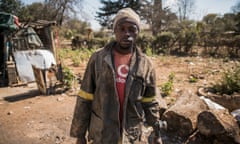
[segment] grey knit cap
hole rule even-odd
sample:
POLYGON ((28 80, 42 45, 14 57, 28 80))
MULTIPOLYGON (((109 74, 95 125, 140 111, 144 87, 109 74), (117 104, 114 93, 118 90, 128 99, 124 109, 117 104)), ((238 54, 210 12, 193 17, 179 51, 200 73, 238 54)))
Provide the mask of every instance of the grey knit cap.
POLYGON ((130 8, 124 8, 120 10, 119 10, 114 19, 113 28, 114 31, 116 27, 116 25, 117 25, 119 21, 124 20, 134 23, 138 28, 139 30, 140 28, 140 18, 138 14, 130 8))

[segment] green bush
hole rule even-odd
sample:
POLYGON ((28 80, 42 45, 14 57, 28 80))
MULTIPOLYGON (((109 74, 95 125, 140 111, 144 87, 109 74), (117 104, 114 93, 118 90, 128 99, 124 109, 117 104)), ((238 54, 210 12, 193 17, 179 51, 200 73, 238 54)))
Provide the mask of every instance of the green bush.
POLYGON ((155 38, 153 42, 153 46, 155 51, 157 54, 161 53, 165 53, 169 54, 170 53, 170 49, 174 41, 175 37, 174 33, 170 32, 163 32, 159 34, 158 34, 155 38))
MULTIPOLYGON (((57 54, 58 54, 58 58, 62 61, 65 59, 71 59, 73 63, 73 66, 80 66, 81 63, 88 61, 90 57, 96 50, 97 49, 80 49, 74 50, 66 48, 61 48, 63 49, 58 49, 57 54)), ((73 83, 74 83, 75 76, 72 70, 64 63, 62 63, 63 65, 63 83, 67 90, 73 87, 73 83)))
POLYGON ((149 47, 147 47, 146 50, 146 52, 145 52, 147 56, 153 56, 153 53, 151 48, 149 47))
POLYGON ((138 48, 139 46, 143 52, 146 53, 150 54, 152 55, 153 53, 151 48, 152 40, 153 42, 153 37, 149 35, 148 35, 143 34, 139 35, 136 41, 137 41, 138 48))
POLYGON ((219 83, 213 85, 213 89, 218 93, 223 94, 230 94, 228 95, 235 93, 233 92, 238 92, 239 94, 240 90, 240 65, 234 69, 231 72, 231 70, 224 72, 224 73, 221 80, 220 79, 219 83))
POLYGON ((102 37, 104 38, 94 38, 90 41, 92 46, 91 48, 101 48, 105 46, 110 40, 110 38, 102 37))
POLYGON ((72 70, 67 67, 63 67, 63 82, 66 87, 66 89, 70 89, 72 87, 73 83, 75 77, 72 71, 70 71, 72 70))
POLYGON ((176 74, 172 73, 168 76, 168 81, 165 83, 161 85, 161 90, 162 96, 166 96, 170 95, 171 91, 172 93, 173 87, 173 82, 175 75, 176 74))
POLYGON ((64 48, 66 49, 59 49, 57 53, 58 53, 58 58, 60 58, 62 60, 70 58, 72 61, 74 66, 79 66, 81 62, 88 61, 88 60, 92 54, 97 50, 95 49, 89 49, 87 48, 83 49, 79 49, 75 50, 64 48))
POLYGON ((70 30, 67 30, 64 34, 64 38, 69 39, 71 39, 73 37, 73 33, 72 30, 68 29, 70 30))
POLYGON ((194 76, 190 76, 189 78, 189 82, 192 83, 196 83, 198 80, 198 78, 194 76))

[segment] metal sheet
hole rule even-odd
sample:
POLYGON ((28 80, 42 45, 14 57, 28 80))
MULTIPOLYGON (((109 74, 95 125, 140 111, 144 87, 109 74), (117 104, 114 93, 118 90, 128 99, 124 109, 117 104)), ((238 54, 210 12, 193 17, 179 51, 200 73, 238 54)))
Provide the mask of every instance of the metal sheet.
POLYGON ((33 65, 37 68, 42 69, 49 69, 52 65, 56 65, 56 62, 54 57, 51 51, 47 50, 38 50, 40 49, 36 50, 27 51, 26 54, 28 58, 28 59, 32 65, 33 65))
POLYGON ((56 65, 56 63, 55 59, 53 55, 50 51, 46 50, 39 50, 39 49, 37 50, 18 51, 17 51, 13 53, 15 58, 16 66, 20 80, 23 82, 30 82, 35 81, 34 75, 32 67, 33 64, 36 68, 43 69, 47 69, 51 67, 51 65, 56 65))
POLYGON ((29 60, 28 59, 25 51, 17 51, 13 53, 14 55, 15 60, 16 64, 16 66, 18 74, 19 77, 22 82, 28 82, 35 81, 34 75, 33 73, 32 66, 29 60))

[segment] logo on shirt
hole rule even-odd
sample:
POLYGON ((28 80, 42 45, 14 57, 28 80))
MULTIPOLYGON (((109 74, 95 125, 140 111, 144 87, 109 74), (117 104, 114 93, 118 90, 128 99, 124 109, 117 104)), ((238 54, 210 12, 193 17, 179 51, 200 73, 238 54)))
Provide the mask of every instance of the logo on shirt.
POLYGON ((124 64, 123 65, 119 65, 117 69, 117 72, 118 76, 116 80, 117 80, 117 82, 121 83, 125 83, 126 80, 125 80, 128 74, 129 68, 129 66, 124 64))

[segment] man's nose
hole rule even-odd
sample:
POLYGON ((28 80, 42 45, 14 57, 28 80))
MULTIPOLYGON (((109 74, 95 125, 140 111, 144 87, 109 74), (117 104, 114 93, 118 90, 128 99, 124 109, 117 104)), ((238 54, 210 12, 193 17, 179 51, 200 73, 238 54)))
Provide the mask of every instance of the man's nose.
POLYGON ((125 35, 130 35, 130 31, 127 29, 125 29, 124 32, 125 35))

